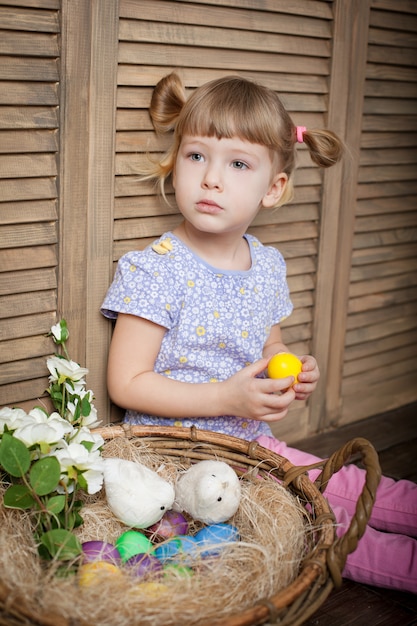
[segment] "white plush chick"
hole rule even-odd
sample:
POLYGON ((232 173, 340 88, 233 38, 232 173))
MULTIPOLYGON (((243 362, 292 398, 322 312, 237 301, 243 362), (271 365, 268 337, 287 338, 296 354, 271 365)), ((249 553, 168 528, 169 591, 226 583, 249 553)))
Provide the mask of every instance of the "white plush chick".
POLYGON ((104 463, 104 483, 107 501, 108 505, 115 517, 128 526, 136 528, 147 528, 161 519, 165 512, 172 507, 175 495, 174 487, 154 471, 142 464, 117 458, 105 458, 104 463))
POLYGON ((241 489, 239 480, 233 469, 224 462, 212 460, 204 460, 193 465, 180 476, 175 487, 175 500, 173 508, 179 511, 184 511, 191 515, 194 519, 207 524, 212 524, 224 522, 230 518, 236 511, 240 503, 241 489))

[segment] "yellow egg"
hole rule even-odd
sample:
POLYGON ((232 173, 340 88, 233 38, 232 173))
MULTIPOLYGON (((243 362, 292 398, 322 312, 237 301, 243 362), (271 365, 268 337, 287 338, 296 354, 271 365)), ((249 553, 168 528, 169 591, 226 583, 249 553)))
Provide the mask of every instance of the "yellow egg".
POLYGON ((296 356, 290 353, 278 353, 270 359, 267 370, 269 378, 284 378, 290 376, 294 376, 295 380, 293 384, 298 383, 298 375, 302 370, 302 363, 296 356))
POLYGON ((168 587, 165 584, 157 582, 150 581, 148 582, 144 582, 140 583, 133 588, 132 591, 146 595, 148 597, 157 598, 163 595, 169 591, 168 587))
POLYGON ((78 578, 79 585, 87 587, 101 582, 105 576, 122 576, 121 570, 115 565, 109 562, 103 561, 97 561, 83 564, 79 567, 78 578))

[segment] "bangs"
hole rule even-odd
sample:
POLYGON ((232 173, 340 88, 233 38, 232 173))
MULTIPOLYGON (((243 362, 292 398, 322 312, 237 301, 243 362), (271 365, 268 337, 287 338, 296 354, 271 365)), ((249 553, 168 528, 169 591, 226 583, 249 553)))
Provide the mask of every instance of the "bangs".
POLYGON ((191 95, 184 107, 177 125, 178 138, 187 135, 215 137, 219 139, 237 137, 250 142, 263 145, 274 151, 282 151, 282 106, 278 98, 272 96, 260 86, 249 82, 238 77, 227 77, 202 86, 191 95))

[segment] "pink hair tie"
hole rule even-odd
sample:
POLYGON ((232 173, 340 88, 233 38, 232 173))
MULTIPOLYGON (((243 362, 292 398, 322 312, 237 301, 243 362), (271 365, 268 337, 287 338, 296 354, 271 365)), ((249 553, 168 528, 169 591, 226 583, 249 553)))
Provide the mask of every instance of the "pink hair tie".
POLYGON ((307 130, 306 127, 302 126, 297 126, 296 129, 296 133, 297 141, 298 143, 302 143, 304 142, 303 135, 306 130, 307 130))

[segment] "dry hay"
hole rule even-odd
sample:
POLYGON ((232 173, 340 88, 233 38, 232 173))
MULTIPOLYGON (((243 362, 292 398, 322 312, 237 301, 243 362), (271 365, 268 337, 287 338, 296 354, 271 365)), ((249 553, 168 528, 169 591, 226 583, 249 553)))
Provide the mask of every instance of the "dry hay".
MULTIPOLYGON (((46 564, 40 561, 33 541, 29 515, 20 511, 0 509, 0 540, 2 547, 0 566, 0 577, 12 591, 9 599, 12 603, 14 593, 32 602, 37 612, 62 615, 67 618, 101 626, 132 626, 136 624, 155 626, 199 626, 216 623, 216 618, 225 618, 252 606, 261 599, 270 597, 289 584, 297 575, 311 539, 307 514, 296 498, 276 481, 250 477, 241 479, 242 497, 238 511, 230 521, 239 529, 241 540, 224 548, 218 557, 201 560, 193 564, 194 574, 190 577, 184 577, 175 572, 161 580, 165 588, 150 589, 127 574, 100 576, 99 584, 80 588, 76 575, 63 578, 56 577, 56 563, 46 564)), ((128 528, 113 517, 107 506, 103 489, 99 494, 85 498, 85 505, 81 512, 85 523, 76 531, 81 541, 100 540, 112 543, 128 528)), ((168 457, 163 457, 152 452, 143 440, 120 438, 106 442, 103 456, 116 456, 138 461, 156 470, 165 478, 173 482, 181 469, 186 468, 168 457)), ((202 523, 190 521, 190 535, 202 527, 202 523)))

